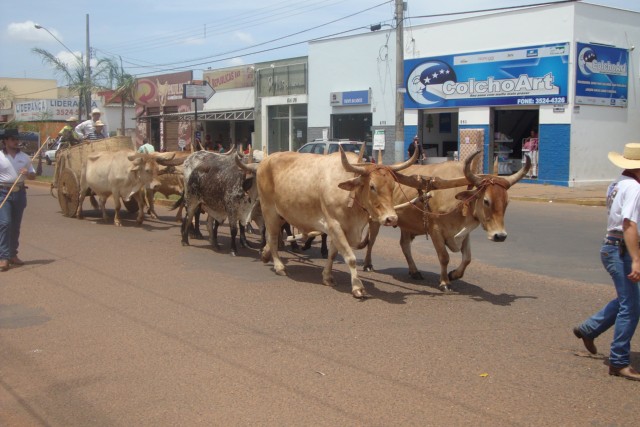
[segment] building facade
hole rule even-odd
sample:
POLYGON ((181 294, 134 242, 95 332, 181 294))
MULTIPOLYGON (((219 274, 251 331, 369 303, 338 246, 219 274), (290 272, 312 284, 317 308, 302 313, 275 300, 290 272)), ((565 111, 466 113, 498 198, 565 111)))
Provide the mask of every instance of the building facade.
MULTIPOLYGON (((607 161, 608 151, 621 151, 625 143, 636 140, 640 130, 638 94, 638 54, 632 42, 640 39, 640 13, 581 3, 567 3, 515 10, 405 29, 403 87, 399 88, 404 94, 404 151, 417 134, 432 162, 457 156, 463 157, 478 149, 483 151, 483 170, 488 173, 494 171, 494 160, 498 160, 497 174, 507 174, 519 168, 525 154, 534 160, 534 167, 527 177, 528 182, 573 186, 608 182, 620 172, 607 161)), ((309 134, 316 134, 326 128, 331 137, 342 137, 344 120, 369 121, 371 133, 384 135, 384 161, 391 162, 398 158, 394 141, 395 109, 395 34, 393 30, 310 43, 309 134)))

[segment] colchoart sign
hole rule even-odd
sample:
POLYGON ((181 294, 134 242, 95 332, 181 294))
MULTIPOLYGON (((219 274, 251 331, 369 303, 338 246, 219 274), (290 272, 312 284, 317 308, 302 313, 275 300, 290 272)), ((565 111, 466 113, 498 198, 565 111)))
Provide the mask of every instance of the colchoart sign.
POLYGON ((520 105, 566 104, 568 100, 568 79, 569 43, 525 47, 513 49, 499 50, 406 60, 405 65, 405 108, 436 108, 470 106, 520 105))
POLYGON ((623 107, 627 107, 628 91, 629 51, 626 49, 594 44, 577 43, 576 74, 576 89, 575 104, 623 107))

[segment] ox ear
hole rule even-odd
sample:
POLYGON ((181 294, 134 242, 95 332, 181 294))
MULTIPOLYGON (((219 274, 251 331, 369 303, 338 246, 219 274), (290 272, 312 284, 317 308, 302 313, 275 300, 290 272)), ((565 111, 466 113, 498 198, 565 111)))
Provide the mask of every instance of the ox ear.
POLYGON ((251 176, 250 177, 243 180, 242 187, 244 192, 247 193, 251 188, 253 186, 254 178, 255 177, 251 176))
POLYGON ((352 179, 339 183, 338 186, 339 188, 347 191, 351 191, 356 189, 361 186, 362 186, 363 180, 361 176, 359 176, 352 179))
POLYGON ((141 153, 135 153, 127 156, 128 160, 133 161, 142 157, 144 155, 141 153))
POLYGON ((143 163, 143 162, 142 158, 138 157, 138 158, 131 159, 132 163, 132 167, 131 169, 132 171, 136 171, 140 170, 141 166, 143 163))
POLYGON ((462 191, 456 194, 455 197, 458 200, 466 200, 474 196, 477 191, 478 190, 464 190, 466 191, 462 191))

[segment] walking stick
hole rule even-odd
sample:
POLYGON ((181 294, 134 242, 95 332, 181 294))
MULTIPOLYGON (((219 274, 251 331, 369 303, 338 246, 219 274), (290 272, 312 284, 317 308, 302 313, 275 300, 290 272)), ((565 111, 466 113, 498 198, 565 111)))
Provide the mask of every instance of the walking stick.
MULTIPOLYGON (((24 173, 19 173, 18 176, 11 187, 9 191, 5 197, 0 205, 0 209, 3 207, 6 202, 6 201, 13 190, 18 183, 23 174, 24 173)), ((34 155, 33 158, 35 158, 40 155, 39 154, 49 139, 47 138, 40 146, 34 155)), ((33 163, 33 159, 32 160, 33 163)))

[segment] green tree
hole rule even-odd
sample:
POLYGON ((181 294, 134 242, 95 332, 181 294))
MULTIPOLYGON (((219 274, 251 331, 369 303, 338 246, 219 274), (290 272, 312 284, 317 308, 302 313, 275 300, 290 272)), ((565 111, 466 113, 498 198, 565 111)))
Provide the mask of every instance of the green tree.
POLYGON ((91 88, 87 85, 83 56, 76 56, 76 61, 71 64, 67 64, 59 59, 51 53, 41 48, 33 48, 32 52, 40 55, 43 63, 52 67, 56 73, 64 78, 71 93, 79 95, 79 107, 78 114, 80 119, 85 111, 89 118, 90 105, 86 107, 87 91, 91 92, 91 88))
MULTIPOLYGON (((119 134, 123 135, 126 128, 125 119, 125 108, 127 103, 133 103, 135 100, 135 94, 137 86, 137 79, 133 76, 125 72, 121 64, 112 59, 106 59, 101 62, 101 66, 99 72, 99 76, 106 81, 106 88, 113 90, 114 92, 111 99, 120 99, 121 111, 121 125, 119 129, 119 134)), ((110 99, 105 102, 110 104, 110 99)))

